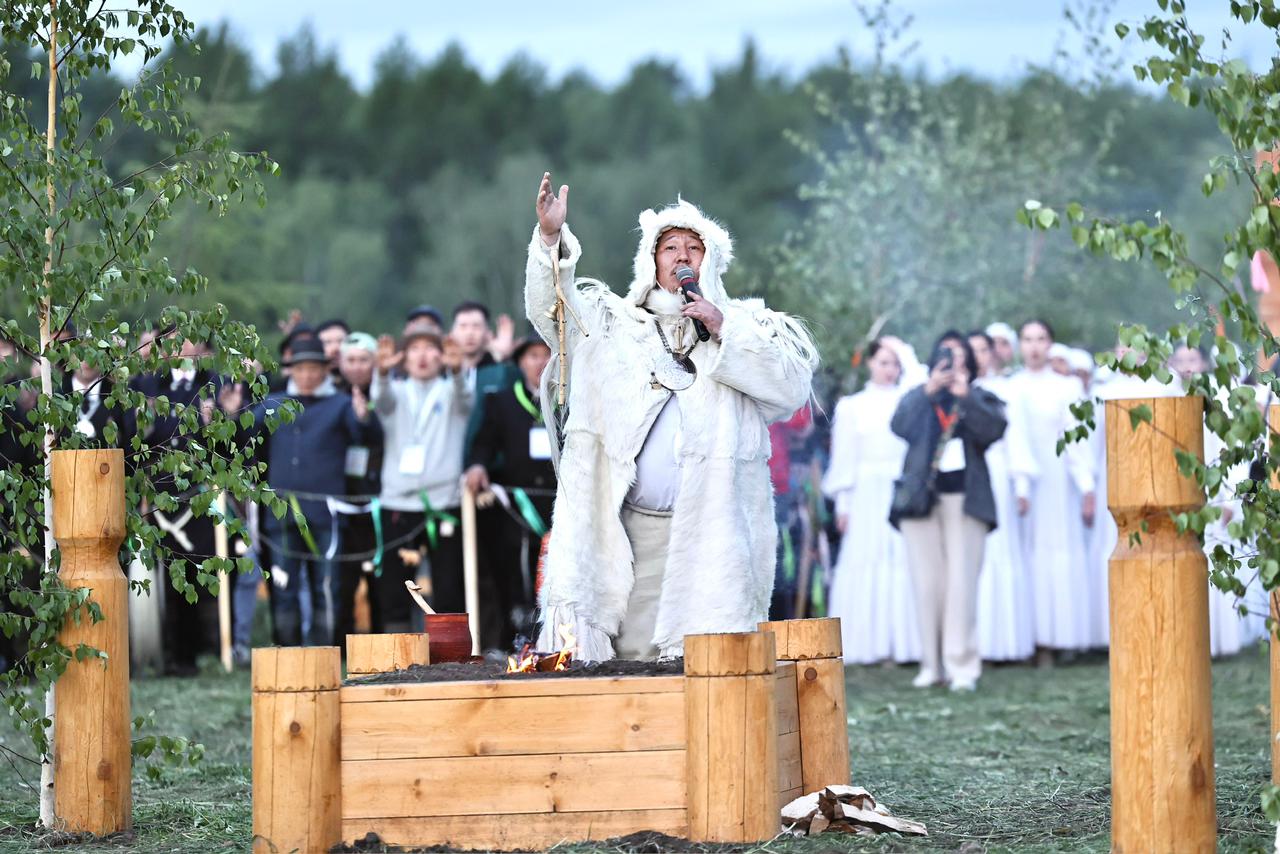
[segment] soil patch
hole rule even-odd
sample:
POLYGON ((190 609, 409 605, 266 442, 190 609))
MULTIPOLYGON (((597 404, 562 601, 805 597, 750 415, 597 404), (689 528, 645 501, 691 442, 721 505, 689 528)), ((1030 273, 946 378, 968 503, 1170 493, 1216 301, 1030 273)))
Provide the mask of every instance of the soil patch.
POLYGON ((457 681, 554 679, 604 677, 634 677, 684 675, 683 658, 658 661, 613 660, 587 663, 573 662, 563 671, 507 673, 505 664, 490 661, 454 662, 426 665, 412 665, 407 669, 351 678, 345 684, 423 683, 457 681))
MULTIPOLYGON (((759 846, 718 843, 698 843, 653 831, 644 831, 595 843, 584 843, 580 846, 570 845, 561 847, 566 852, 573 852, 582 848, 607 850, 611 854, 735 854, 752 850, 759 850, 759 846)), ((417 852, 421 854, 452 854, 475 850, 438 846, 407 848, 385 845, 375 833, 370 833, 352 845, 339 845, 331 849, 331 854, 365 854, 369 852, 417 852)), ((513 854, 518 850, 512 849, 513 854)))

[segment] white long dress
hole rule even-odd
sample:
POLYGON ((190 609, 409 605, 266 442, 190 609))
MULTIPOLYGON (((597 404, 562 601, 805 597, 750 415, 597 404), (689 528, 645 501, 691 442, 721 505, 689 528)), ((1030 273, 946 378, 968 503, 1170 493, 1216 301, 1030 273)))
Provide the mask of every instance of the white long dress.
POLYGON ((907 445, 889 430, 890 421, 904 390, 900 387, 868 385, 863 391, 840 400, 834 412, 831 461, 823 480, 823 492, 835 501, 837 515, 847 515, 848 525, 841 542, 830 597, 830 615, 841 618, 845 663, 865 664, 890 660, 902 663, 919 660, 919 641, 914 600, 901 536, 888 522, 893 483, 900 476, 907 445))
POLYGON ((1020 401, 1010 402, 1009 377, 992 376, 980 379, 976 384, 989 390, 1006 402, 1007 426, 1004 437, 987 450, 986 459, 996 505, 997 527, 988 535, 978 587, 977 604, 978 644, 981 657, 986 660, 1022 660, 1034 654, 1035 644, 1031 588, 1021 541, 1015 480, 1033 481, 1037 470, 1026 436, 1025 420, 1020 401))
MULTIPOLYGON (((1244 597, 1238 598, 1233 594, 1225 592, 1209 581, 1209 597, 1210 655, 1216 657, 1234 655, 1247 645, 1265 636, 1265 615, 1267 611, 1267 600, 1264 593, 1260 600, 1256 594, 1262 589, 1261 583, 1247 566, 1241 566, 1239 577, 1247 589, 1244 597), (1243 603, 1249 610, 1243 617, 1238 610, 1243 603)), ((1222 544, 1229 552, 1233 550, 1238 554, 1249 551, 1246 547, 1233 541, 1228 530, 1229 523, 1220 519, 1205 529, 1204 546, 1208 568, 1212 572, 1212 553, 1217 545, 1222 544)), ((1225 484, 1215 500, 1238 519, 1242 511, 1241 503, 1234 495, 1239 482, 1248 476, 1248 464, 1241 464, 1229 471, 1225 484)), ((1211 463, 1217 459, 1223 448, 1222 440, 1206 427, 1204 435, 1205 460, 1211 463)))
POLYGON ((1055 649, 1086 649, 1094 644, 1097 573, 1091 570, 1084 524, 1081 515, 1081 497, 1095 488, 1093 463, 1088 445, 1077 442, 1069 445, 1061 457, 1055 449, 1064 432, 1078 423, 1068 408, 1085 395, 1079 378, 1062 376, 1046 368, 1038 371, 1023 369, 1009 379, 1010 397, 1017 400, 1026 419, 1026 432, 1039 474, 1033 483, 1019 487, 1027 488, 1031 506, 1021 525, 1024 553, 1031 578, 1036 645, 1055 649))

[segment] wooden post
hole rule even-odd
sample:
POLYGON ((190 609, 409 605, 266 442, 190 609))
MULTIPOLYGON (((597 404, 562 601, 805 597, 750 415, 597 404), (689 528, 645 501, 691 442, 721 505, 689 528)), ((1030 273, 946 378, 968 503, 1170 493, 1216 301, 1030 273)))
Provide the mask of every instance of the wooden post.
POLYGON ((1181 475, 1175 457, 1175 449, 1203 458, 1203 399, 1196 397, 1115 400, 1106 402, 1108 504, 1119 529, 1118 545, 1110 561, 1112 822, 1112 851, 1118 854, 1215 851, 1216 823, 1209 644, 1207 565, 1201 544, 1193 534, 1179 535, 1169 513, 1201 507, 1204 495, 1194 481, 1181 475), (1150 408, 1152 421, 1132 427, 1130 412, 1140 405, 1150 408))
POLYGON ((252 722, 253 848, 254 852, 325 851, 341 841, 340 710, 341 655, 338 647, 255 648, 252 653, 252 722))
POLYGON ((411 665, 426 665, 430 663, 429 638, 426 633, 393 633, 389 634, 350 634, 346 636, 347 654, 347 671, 349 676, 355 676, 389 672, 404 669, 411 665))
POLYGON ((128 583, 117 558, 125 533, 124 455, 122 449, 59 451, 52 453, 52 530, 59 547, 61 580, 69 589, 90 588, 89 602, 100 608, 102 619, 94 623, 86 607, 67 617, 58 640, 74 653, 81 644, 100 650, 107 658, 72 659, 57 683, 53 753, 55 814, 62 830, 105 835, 131 828, 131 723, 129 690, 128 583))
POLYGON ((775 684, 776 653, 773 633, 766 632, 732 634, 692 635, 685 637, 686 791, 690 840, 702 842, 756 842, 771 839, 780 831, 775 684))
POLYGON ((844 670, 840 621, 837 617, 759 623, 759 630, 775 633, 778 660, 796 662, 797 704, 800 730, 802 786, 805 793, 812 793, 830 785, 848 785, 851 777, 844 670))
POLYGON ((481 654, 480 621, 480 608, 478 582, 478 560, 476 518, 476 495, 463 483, 461 517, 464 557, 464 583, 465 601, 472 644, 471 655, 481 654))

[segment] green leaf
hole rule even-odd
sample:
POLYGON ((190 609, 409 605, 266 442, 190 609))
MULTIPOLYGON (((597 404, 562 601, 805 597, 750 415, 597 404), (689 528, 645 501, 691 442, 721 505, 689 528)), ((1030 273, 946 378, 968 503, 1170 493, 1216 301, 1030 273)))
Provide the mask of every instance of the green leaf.
POLYGON ((1151 423, 1153 418, 1153 413, 1151 407, 1146 404, 1141 404, 1131 408, 1128 412, 1132 431, 1137 431, 1140 424, 1145 423, 1151 423))

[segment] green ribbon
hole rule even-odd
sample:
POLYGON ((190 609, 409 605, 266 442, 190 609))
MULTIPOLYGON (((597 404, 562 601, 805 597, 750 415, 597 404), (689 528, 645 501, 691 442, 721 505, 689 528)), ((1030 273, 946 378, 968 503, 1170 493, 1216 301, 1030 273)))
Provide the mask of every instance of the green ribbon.
POLYGON ((522 380, 517 380, 514 385, 513 389, 518 402, 535 420, 539 424, 543 424, 543 419, 541 411, 533 402, 529 397, 526 391, 522 380))
POLYGON ((826 593, 821 572, 819 567, 815 566, 815 570, 812 574, 809 617, 823 617, 827 615, 826 593))
POLYGON ((435 510, 432 506, 425 489, 418 493, 423 504, 425 516, 424 526, 428 539, 429 548, 433 551, 438 547, 439 531, 439 523, 448 522, 455 526, 461 525, 459 519, 451 514, 435 510))
POLYGON ((374 578, 380 578, 382 573, 382 566, 384 547, 384 540, 381 511, 381 499, 375 496, 370 503, 370 509, 375 537, 376 552, 372 562, 374 567, 374 578))
POLYGON ((785 580, 789 582, 794 580, 796 576, 796 563, 793 539, 789 525, 784 525, 782 531, 783 555, 782 553, 783 575, 785 580))
POLYGON ((530 498, 523 488, 513 487, 511 491, 517 506, 522 516, 535 536, 541 537, 547 532, 547 527, 530 498))
POLYGON ((302 511, 296 495, 289 495, 289 503, 293 513, 294 521, 298 528, 301 536, 304 542, 313 555, 319 557, 320 553, 316 542, 309 528, 308 522, 302 511))

